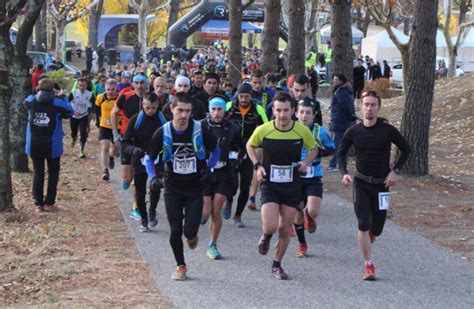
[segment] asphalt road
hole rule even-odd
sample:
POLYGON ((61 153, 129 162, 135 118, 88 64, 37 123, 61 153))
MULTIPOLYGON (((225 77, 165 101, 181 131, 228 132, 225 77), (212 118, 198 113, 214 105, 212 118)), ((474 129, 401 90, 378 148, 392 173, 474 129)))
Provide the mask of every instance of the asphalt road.
POLYGON ((151 233, 139 233, 139 223, 129 218, 130 207, 132 203, 132 190, 122 191, 119 185, 119 169, 114 169, 111 184, 131 234, 143 258, 149 265, 151 275, 164 296, 177 308, 280 308, 284 307, 335 308, 474 308, 474 269, 473 264, 414 233, 388 222, 382 235, 374 244, 373 255, 378 280, 373 282, 362 281, 363 261, 359 254, 356 238, 356 221, 351 205, 334 195, 325 194, 316 233, 308 236, 309 256, 303 259, 295 257, 297 239, 293 237, 282 265, 291 278, 286 281, 280 281, 270 276, 272 258, 276 237, 272 238, 271 250, 267 256, 260 256, 257 250, 257 243, 261 234, 260 212, 245 210, 243 216, 246 228, 236 228, 231 220, 225 221, 218 243, 218 247, 224 258, 220 260, 210 260, 206 255, 209 232, 207 226, 202 226, 199 232, 200 242, 196 250, 189 250, 185 244, 185 256, 188 267, 188 281, 176 282, 169 279, 176 267, 169 241, 169 228, 162 199, 158 205, 159 223, 151 233))

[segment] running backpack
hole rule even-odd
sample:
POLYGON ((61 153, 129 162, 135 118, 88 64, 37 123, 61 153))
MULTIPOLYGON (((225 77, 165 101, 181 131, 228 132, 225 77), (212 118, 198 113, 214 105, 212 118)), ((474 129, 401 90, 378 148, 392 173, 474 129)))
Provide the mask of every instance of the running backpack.
MULTIPOLYGON (((196 154, 196 157, 200 160, 205 160, 206 156, 206 151, 203 140, 202 131, 202 123, 193 119, 192 123, 193 127, 192 140, 193 147, 196 154)), ((163 147, 162 151, 163 157, 163 162, 170 162, 172 159, 172 152, 173 141, 171 129, 171 120, 163 125, 163 147)))
MULTIPOLYGON (((141 125, 143 121, 143 119, 145 115, 144 111, 140 111, 137 117, 134 128, 134 131, 137 132, 141 125)), ((166 120, 162 113, 159 111, 157 111, 156 115, 157 119, 161 124, 165 124, 166 122, 166 120)))

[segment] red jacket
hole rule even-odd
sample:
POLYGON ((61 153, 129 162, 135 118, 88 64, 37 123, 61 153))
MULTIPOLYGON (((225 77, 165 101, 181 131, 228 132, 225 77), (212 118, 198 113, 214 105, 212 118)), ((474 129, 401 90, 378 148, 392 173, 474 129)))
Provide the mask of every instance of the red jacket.
POLYGON ((38 86, 39 78, 42 75, 43 71, 36 68, 32 75, 32 90, 35 91, 38 86))

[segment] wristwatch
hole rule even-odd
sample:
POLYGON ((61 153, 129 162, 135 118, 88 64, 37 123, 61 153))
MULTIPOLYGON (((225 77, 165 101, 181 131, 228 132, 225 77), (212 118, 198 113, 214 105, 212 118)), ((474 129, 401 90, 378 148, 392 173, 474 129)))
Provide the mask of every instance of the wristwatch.
POLYGON ((400 169, 398 168, 394 168, 393 170, 395 174, 399 175, 400 173, 400 169))
POLYGON ((260 162, 258 162, 254 164, 254 170, 258 170, 259 167, 264 165, 260 162))

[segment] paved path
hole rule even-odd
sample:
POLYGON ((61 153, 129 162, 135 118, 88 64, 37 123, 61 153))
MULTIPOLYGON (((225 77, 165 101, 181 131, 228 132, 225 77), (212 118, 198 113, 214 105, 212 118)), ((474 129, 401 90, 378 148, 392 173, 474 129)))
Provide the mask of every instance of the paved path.
POLYGON ((307 237, 310 256, 304 259, 295 258, 297 240, 293 237, 282 265, 291 278, 287 281, 279 281, 269 276, 275 236, 268 256, 262 256, 258 254, 256 245, 261 233, 259 212, 244 211, 243 217, 246 227, 241 229, 234 227, 231 220, 224 223, 218 246, 225 259, 216 261, 208 260, 206 252, 209 235, 207 226, 200 229, 200 242, 196 250, 190 251, 185 244, 185 256, 188 267, 189 280, 184 282, 173 282, 170 277, 176 266, 168 241, 169 229, 162 200, 158 207, 159 223, 152 233, 142 234, 138 232, 138 223, 129 218, 132 193, 119 190, 118 169, 114 169, 111 184, 131 233, 144 260, 149 264, 152 277, 163 294, 178 308, 279 308, 283 307, 322 308, 474 308, 474 267, 471 263, 415 234, 388 222, 382 237, 376 241, 373 256, 379 280, 374 282, 366 282, 362 280, 363 263, 359 256, 356 238, 356 222, 351 205, 333 195, 325 195, 317 232, 307 237))

